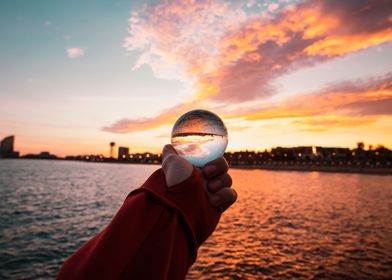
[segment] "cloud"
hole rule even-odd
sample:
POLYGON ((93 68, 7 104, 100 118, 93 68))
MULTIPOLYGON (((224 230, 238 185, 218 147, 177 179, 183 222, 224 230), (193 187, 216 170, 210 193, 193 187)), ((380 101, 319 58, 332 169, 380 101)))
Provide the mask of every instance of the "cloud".
MULTIPOLYGON (((322 113, 326 107, 317 106, 313 108, 293 103, 290 108, 286 103, 282 107, 264 103, 266 98, 278 93, 273 83, 275 79, 293 71, 320 63, 392 40, 392 7, 387 0, 374 1, 366 0, 324 0, 308 1, 295 5, 283 1, 278 5, 252 5, 253 12, 248 12, 247 2, 230 2, 206 0, 196 1, 171 0, 151 5, 144 5, 139 11, 133 11, 129 20, 129 36, 123 45, 131 52, 137 51, 141 54, 134 67, 148 64, 152 69, 155 76, 167 79, 179 79, 193 90, 193 97, 151 118, 141 120, 133 119, 123 119, 103 129, 108 131, 121 133, 149 129, 165 124, 171 123, 179 116, 178 112, 195 106, 220 111, 227 117, 237 117, 241 111, 246 119, 255 120, 268 118, 293 117, 322 113), (230 108, 239 104, 243 107, 235 112, 228 112, 230 108), (252 103, 259 102, 263 107, 255 110, 252 103)), ((341 111, 350 111, 349 107, 340 107, 341 111)), ((326 103, 322 100, 318 99, 314 102, 326 103)))
POLYGON ((300 127, 300 130, 308 132, 321 132, 326 131, 332 128, 348 128, 355 127, 366 126, 373 123, 377 121, 377 118, 371 117, 363 117, 359 118, 355 117, 328 116, 327 116, 320 117, 312 118, 307 118, 293 121, 292 124, 300 127))
MULTIPOLYGON (((312 130, 322 127, 324 131, 330 127, 347 126, 351 120, 354 127, 361 124, 365 125, 375 121, 383 117, 392 116, 392 72, 382 76, 352 81, 345 81, 331 85, 319 91, 300 94, 285 99, 275 103, 257 103, 241 109, 236 108, 232 110, 223 108, 217 110, 219 115, 227 119, 228 127, 232 129, 236 129, 238 120, 253 121, 281 119, 294 119, 293 125, 303 125, 312 130), (236 120, 232 125, 231 119, 236 120)), ((154 117, 135 120, 127 119, 121 120, 109 127, 103 129, 110 132, 124 133, 152 129, 162 125, 173 124, 180 115, 193 108, 191 103, 187 104, 181 104, 165 111, 154 117)))
POLYGON ((260 120, 291 118, 299 118, 321 116, 339 116, 344 117, 377 116, 383 116, 392 115, 392 107, 390 106, 392 97, 392 72, 382 76, 348 82, 342 82, 331 85, 317 92, 313 92, 304 94, 297 94, 296 96, 288 98, 276 104, 271 104, 263 109, 254 108, 249 108, 239 114, 244 118, 251 121, 260 120))
POLYGON ((145 5, 138 11, 132 12, 129 21, 129 36, 124 43, 124 47, 130 51, 140 51, 141 53, 134 67, 136 68, 146 63, 153 69, 155 76, 163 78, 188 80, 209 71, 214 68, 213 61, 219 52, 217 48, 219 41, 227 31, 235 28, 247 19, 246 13, 235 4, 218 1, 203 0, 199 1, 186 0, 176 1, 163 1, 154 5, 145 5))
POLYGON ((242 116, 246 120, 251 121, 280 119, 293 119, 292 124, 305 131, 314 132, 324 131, 334 128, 361 126, 366 126, 383 118, 392 116, 392 72, 382 76, 348 82, 342 82, 331 85, 320 91, 311 93, 297 95, 262 110, 254 109, 249 109, 248 113, 245 112, 242 116))
POLYGON ((342 106, 338 109, 343 109, 343 110, 347 109, 351 111, 351 115, 361 116, 384 115, 392 115, 392 95, 390 98, 386 98, 379 100, 364 101, 360 101, 345 105, 342 106))
POLYGON ((85 49, 80 47, 70 47, 66 49, 67 56, 71 59, 75 59, 81 57, 85 55, 85 49))
POLYGON ((211 151, 204 145, 208 142, 213 141, 212 139, 205 139, 203 142, 198 139, 197 143, 187 142, 185 141, 191 141, 191 139, 187 140, 182 140, 178 141, 174 140, 173 144, 180 155, 194 156, 200 158, 206 157, 210 155, 211 151))
POLYGON ((279 4, 277 3, 271 3, 268 5, 268 9, 271 13, 272 12, 278 9, 279 8, 279 4))
POLYGON ((197 89, 203 98, 208 97, 213 100, 226 103, 246 101, 260 99, 275 93, 272 83, 276 78, 295 70, 313 65, 366 48, 370 46, 392 40, 391 14, 392 10, 386 1, 308 1, 293 8, 283 10, 271 19, 252 17, 239 28, 228 33, 221 39, 220 46, 221 51, 217 60, 215 71, 199 76, 196 83, 197 89))
POLYGON ((178 117, 191 109, 191 104, 182 104, 163 111, 156 116, 149 118, 127 119, 122 119, 109 126, 103 127, 103 130, 109 132, 121 133, 134 132, 142 131, 155 128, 167 124, 174 124, 178 117))
POLYGON ((146 5, 142 10, 133 13, 130 19, 130 34, 125 43, 125 47, 131 51, 137 50, 142 52, 135 66, 149 64, 158 77, 180 79, 193 82, 194 89, 199 99, 209 98, 221 102, 240 102, 264 97, 274 93, 271 83, 274 79, 288 72, 381 43, 392 40, 391 14, 392 10, 386 1, 367 1, 361 0, 337 1, 329 0, 309 1, 290 8, 281 7, 276 3, 270 4, 256 15, 247 13, 242 5, 220 1, 179 1, 168 1, 150 6, 146 5), (277 14, 268 16, 268 11, 280 9, 277 14))

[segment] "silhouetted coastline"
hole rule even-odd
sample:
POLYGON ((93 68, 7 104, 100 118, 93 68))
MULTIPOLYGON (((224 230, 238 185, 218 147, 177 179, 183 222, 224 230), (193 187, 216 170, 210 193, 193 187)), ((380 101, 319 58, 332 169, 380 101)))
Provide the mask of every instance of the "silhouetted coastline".
MULTIPOLYGON (((366 150, 363 142, 358 142, 355 149, 336 147, 306 146, 290 147, 277 147, 262 152, 248 151, 226 152, 224 155, 229 164, 232 168, 247 169, 258 169, 277 170, 300 171, 341 172, 379 174, 392 175, 392 151, 381 145, 374 148, 370 145, 366 150)), ((118 158, 113 158, 115 142, 110 142, 110 157, 105 157, 101 154, 80 155, 61 157, 51 154, 47 150, 38 154, 29 154, 19 157, 19 153, 14 151, 14 136, 8 136, 2 142, 0 158, 46 159, 47 160, 69 160, 91 162, 120 163, 129 164, 161 164, 162 159, 160 154, 156 154, 147 152, 143 153, 129 153, 129 147, 118 147, 118 158)))
MULTIPOLYGON (((278 147, 270 151, 258 152, 250 151, 228 152, 224 155, 231 167, 239 169, 258 169, 275 170, 298 171, 342 172, 355 173, 379 174, 392 175, 392 151, 384 147, 380 147, 374 150, 363 150, 339 148, 328 148, 316 147, 320 150, 327 152, 322 154, 314 153, 312 147, 300 147, 286 148, 278 147), (298 153, 298 149, 302 149, 305 153, 298 153), (311 152, 305 152, 310 150, 311 152)), ((108 158, 101 155, 87 155, 67 156, 63 158, 52 155, 47 152, 44 152, 37 155, 30 154, 19 158, 30 159, 69 160, 78 161, 104 163, 139 164, 161 164, 161 155, 152 153, 136 153, 130 154, 126 157, 116 158, 108 158)))

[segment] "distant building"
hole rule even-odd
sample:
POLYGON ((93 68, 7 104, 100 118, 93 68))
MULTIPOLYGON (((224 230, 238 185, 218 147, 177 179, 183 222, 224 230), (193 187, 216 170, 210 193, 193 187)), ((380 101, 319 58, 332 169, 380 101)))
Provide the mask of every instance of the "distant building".
POLYGON ((9 137, 5 137, 0 143, 0 158, 18 158, 19 156, 19 152, 14 151, 14 143, 15 137, 13 136, 7 136, 9 137))
POLYGON ((311 160, 315 155, 314 150, 312 146, 301 146, 297 147, 277 147, 272 149, 271 152, 272 157, 276 160, 311 160))
MULTIPOLYGON (((330 160, 343 159, 347 159, 351 157, 352 153, 348 148, 328 147, 317 147, 317 150, 321 158, 321 159, 330 160)), ((355 155, 355 154, 356 153, 352 154, 355 155)))
POLYGON ((44 152, 39 152, 41 153, 37 156, 40 158, 45 159, 54 159, 58 157, 54 155, 53 155, 46 151, 42 151, 44 152))
POLYGON ((118 160, 127 160, 129 157, 129 148, 125 147, 119 147, 118 150, 118 160))
POLYGON ((50 152, 44 151, 42 152, 39 153, 41 154, 28 154, 23 156, 23 158, 34 159, 55 159, 59 158, 55 155, 48 153, 50 152))

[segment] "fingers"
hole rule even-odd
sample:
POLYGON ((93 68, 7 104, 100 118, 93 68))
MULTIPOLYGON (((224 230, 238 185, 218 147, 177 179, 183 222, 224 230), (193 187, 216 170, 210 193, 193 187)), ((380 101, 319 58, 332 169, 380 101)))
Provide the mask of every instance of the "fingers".
POLYGON ((222 212, 224 211, 232 205, 237 199, 237 194, 235 190, 231 188, 222 188, 212 196, 210 197, 210 201, 211 205, 215 207, 220 208, 222 212))
POLYGON ((235 202, 237 198, 237 194, 235 190, 231 188, 232 182, 232 178, 227 172, 229 168, 228 164, 224 157, 221 157, 217 159, 206 164, 202 169, 204 174, 208 181, 207 186, 208 191, 212 194, 210 197, 210 204, 215 207, 219 208, 223 212, 228 208, 235 202))
MULTIPOLYGON (((207 188, 211 195, 209 199, 211 205, 218 208, 223 212, 235 202, 237 198, 237 194, 235 190, 231 188, 232 182, 232 178, 227 172, 229 168, 228 164, 224 157, 221 157, 208 163, 202 169, 204 175, 206 180, 207 188)), ((169 188, 187 179, 193 173, 193 166, 187 161, 178 155, 172 145, 165 145, 162 152, 162 168, 165 174, 166 182, 169 188)))
POLYGON ((202 168, 204 175, 208 178, 212 178, 225 173, 228 171, 229 167, 227 162, 225 158, 223 157, 221 157, 208 163, 202 168))
POLYGON ((208 191, 212 193, 215 193, 219 191, 220 189, 225 188, 230 188, 232 184, 232 180, 231 176, 227 173, 225 173, 221 175, 215 178, 214 178, 208 182, 208 191))

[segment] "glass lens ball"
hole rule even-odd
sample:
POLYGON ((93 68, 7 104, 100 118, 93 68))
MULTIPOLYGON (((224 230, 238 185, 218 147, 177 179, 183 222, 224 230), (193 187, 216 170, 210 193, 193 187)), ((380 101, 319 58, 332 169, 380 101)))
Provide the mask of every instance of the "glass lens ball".
POLYGON ((187 160, 194 165, 200 167, 204 166, 205 164, 222 156, 223 155, 228 143, 228 135, 226 126, 220 118, 215 114, 206 110, 192 110, 181 116, 176 122, 172 130, 171 143, 179 155, 187 160))

